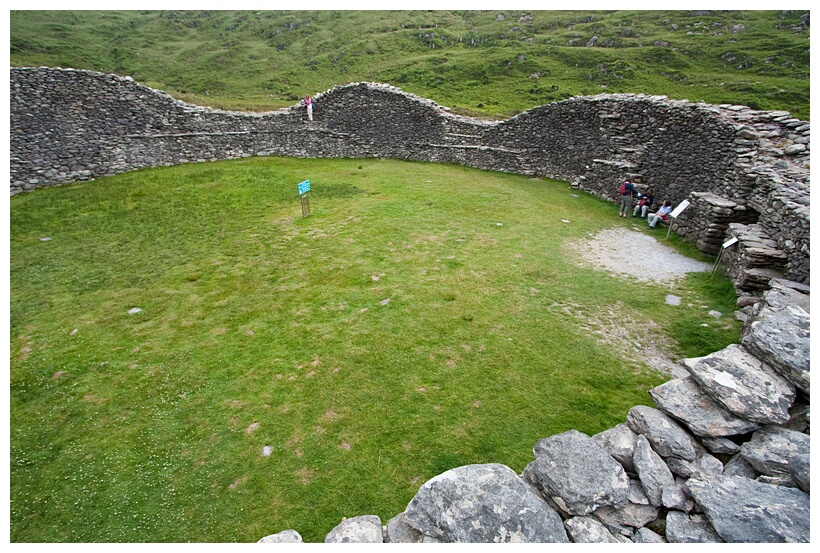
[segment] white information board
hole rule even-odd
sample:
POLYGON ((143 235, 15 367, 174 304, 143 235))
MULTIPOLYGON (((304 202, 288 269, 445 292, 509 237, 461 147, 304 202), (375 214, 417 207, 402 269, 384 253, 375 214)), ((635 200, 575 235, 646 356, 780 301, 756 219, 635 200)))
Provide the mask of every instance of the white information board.
POLYGON ((739 241, 737 237, 732 237, 731 239, 722 244, 722 248, 725 249, 731 246, 739 241))
POLYGON ((671 217, 676 218, 678 217, 680 213, 690 205, 690 202, 687 200, 683 200, 670 214, 671 217))

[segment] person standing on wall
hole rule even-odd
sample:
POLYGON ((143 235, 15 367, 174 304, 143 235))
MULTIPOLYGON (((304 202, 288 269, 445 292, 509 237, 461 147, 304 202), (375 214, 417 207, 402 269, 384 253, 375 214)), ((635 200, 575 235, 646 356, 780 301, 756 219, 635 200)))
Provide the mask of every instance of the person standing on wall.
POLYGON ((620 204, 619 217, 628 217, 628 211, 631 209, 633 196, 638 194, 632 183, 626 178, 621 184, 618 191, 620 198, 620 204))
POLYGON ((311 121, 313 120, 313 108, 311 96, 307 95, 305 97, 305 103, 307 110, 308 119, 311 121))

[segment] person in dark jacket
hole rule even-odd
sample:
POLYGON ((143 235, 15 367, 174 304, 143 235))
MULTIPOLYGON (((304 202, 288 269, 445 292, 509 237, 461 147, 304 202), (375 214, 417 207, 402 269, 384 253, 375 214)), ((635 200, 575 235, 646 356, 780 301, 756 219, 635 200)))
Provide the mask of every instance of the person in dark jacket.
POLYGON ((628 217, 628 212, 632 205, 632 200, 638 193, 633 184, 627 179, 619 186, 620 206, 619 216, 624 218, 628 217))

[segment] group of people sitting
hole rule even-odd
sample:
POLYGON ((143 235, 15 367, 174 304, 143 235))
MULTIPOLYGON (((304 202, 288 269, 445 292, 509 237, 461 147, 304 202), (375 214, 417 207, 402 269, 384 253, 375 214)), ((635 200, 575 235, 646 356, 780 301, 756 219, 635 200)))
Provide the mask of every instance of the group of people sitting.
POLYGON ((626 218, 630 209, 632 209, 632 218, 638 216, 639 211, 641 219, 646 217, 650 228, 655 228, 658 222, 663 221, 667 221, 672 210, 672 206, 670 200, 664 200, 660 208, 655 212, 647 214, 649 210, 654 202, 654 197, 653 190, 650 188, 644 193, 638 191, 633 184, 627 179, 619 186, 619 193, 621 201, 620 206, 619 216, 626 218), (637 204, 632 208, 633 200, 637 200, 637 204))

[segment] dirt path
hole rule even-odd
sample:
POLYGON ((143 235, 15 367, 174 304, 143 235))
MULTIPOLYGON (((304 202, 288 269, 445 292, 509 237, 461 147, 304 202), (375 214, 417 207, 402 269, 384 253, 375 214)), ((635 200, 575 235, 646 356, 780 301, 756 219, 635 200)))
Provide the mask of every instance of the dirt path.
MULTIPOLYGON (((583 241, 567 244, 567 248, 579 263, 606 271, 616 277, 670 286, 688 273, 710 271, 712 267, 708 264, 684 256, 662 242, 666 232, 659 228, 657 238, 635 230, 621 229, 607 229, 583 241)), ((622 305, 602 306, 594 312, 581 311, 580 306, 568 304, 560 307, 566 312, 578 318, 587 331, 608 347, 618 351, 624 358, 634 363, 637 371, 643 363, 676 377, 688 376, 688 371, 677 360, 670 357, 673 346, 669 338, 660 332, 660 326, 652 320, 642 321, 637 319, 622 305)))
MULTIPOLYGON (((703 272, 711 270, 711 265, 684 256, 652 236, 636 231, 624 229, 607 229, 584 241, 572 244, 573 251, 592 265, 608 271, 619 277, 630 277, 640 281, 669 284, 691 272, 703 272)), ((665 236, 665 230, 657 229, 658 237, 661 241, 665 236)))

